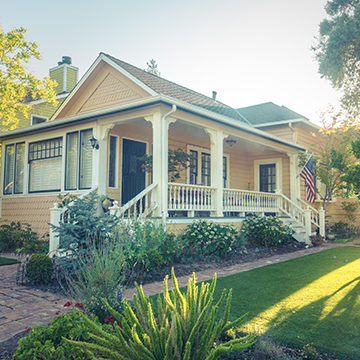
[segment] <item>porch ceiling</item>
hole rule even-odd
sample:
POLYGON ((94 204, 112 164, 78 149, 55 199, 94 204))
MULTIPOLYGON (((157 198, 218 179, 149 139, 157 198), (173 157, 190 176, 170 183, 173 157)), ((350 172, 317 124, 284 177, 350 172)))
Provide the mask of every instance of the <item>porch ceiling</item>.
MULTIPOLYGON (((171 124, 169 128, 169 138, 174 137, 185 139, 187 144, 197 145, 202 146, 210 147, 210 140, 209 135, 205 132, 204 128, 196 126, 184 121, 178 120, 176 122, 171 124)), ((241 138, 231 135, 224 140, 224 152, 232 152, 232 151, 244 153, 253 156, 260 156, 265 154, 278 152, 283 153, 284 152, 280 150, 276 151, 274 148, 241 138), (227 140, 233 140, 236 142, 227 142, 227 140)))

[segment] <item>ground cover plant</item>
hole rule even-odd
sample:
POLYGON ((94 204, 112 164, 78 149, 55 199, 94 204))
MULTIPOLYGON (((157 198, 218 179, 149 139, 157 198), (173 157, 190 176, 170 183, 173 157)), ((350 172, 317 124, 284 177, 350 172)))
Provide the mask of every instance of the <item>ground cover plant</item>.
POLYGON ((0 266, 10 265, 18 263, 18 261, 16 259, 12 259, 8 258, 0 257, 0 266))
POLYGON ((222 289, 232 286, 234 301, 232 305, 232 317, 237 318, 245 308, 248 312, 247 322, 240 328, 245 332, 255 331, 259 334, 266 334, 283 343, 303 348, 306 344, 313 344, 318 350, 337 353, 340 358, 357 359, 360 352, 360 314, 358 310, 360 306, 360 248, 350 247, 332 249, 281 263, 275 264, 219 279, 215 295, 220 296, 222 289))
POLYGON ((251 335, 226 341, 219 342, 219 338, 226 335, 231 330, 242 322, 244 314, 230 323, 229 320, 232 292, 223 289, 220 299, 215 301, 213 295, 216 285, 216 275, 210 284, 202 284, 200 289, 196 284, 195 273, 189 281, 186 293, 181 293, 174 273, 172 269, 172 277, 174 289, 170 294, 168 290, 167 276, 164 280, 163 298, 159 295, 157 299, 156 316, 154 310, 154 304, 145 296, 141 287, 137 287, 138 292, 133 299, 134 307, 125 300, 123 306, 123 311, 119 313, 105 303, 113 318, 114 331, 112 335, 80 311, 80 315, 89 330, 88 340, 83 341, 65 340, 74 347, 85 352, 91 352, 95 357, 118 359, 189 360, 214 360, 225 354, 245 349, 254 344, 255 338, 251 335), (221 304, 224 304, 224 311, 219 320, 217 318, 221 304))

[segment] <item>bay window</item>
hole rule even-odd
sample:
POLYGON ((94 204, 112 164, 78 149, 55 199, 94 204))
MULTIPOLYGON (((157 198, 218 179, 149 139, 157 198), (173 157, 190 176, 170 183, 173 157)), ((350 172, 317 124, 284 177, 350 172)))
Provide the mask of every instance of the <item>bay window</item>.
POLYGON ((12 194, 19 194, 23 193, 24 179, 24 169, 25 157, 24 159, 25 151, 25 143, 19 143, 15 144, 5 145, 5 159, 4 182, 3 192, 5 195, 12 194))
POLYGON ((29 144, 29 152, 28 156, 29 166, 29 193, 36 192, 61 191, 61 174, 62 152, 62 137, 57 138, 35 142, 29 144))

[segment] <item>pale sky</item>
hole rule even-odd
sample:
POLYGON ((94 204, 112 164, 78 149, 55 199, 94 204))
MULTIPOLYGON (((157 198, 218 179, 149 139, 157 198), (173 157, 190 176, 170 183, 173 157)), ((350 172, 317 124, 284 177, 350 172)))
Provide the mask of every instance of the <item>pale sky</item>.
POLYGON ((324 6, 327 0, 140 0, 57 0, 0 0, 0 24, 5 32, 20 26, 28 28, 27 39, 38 42, 43 61, 32 62, 28 67, 39 77, 47 76, 49 68, 56 66, 63 55, 71 56, 74 66, 79 67, 81 77, 101 51, 105 52, 141 68, 146 68, 146 62, 152 58, 156 60, 162 77, 210 96, 213 90, 218 91, 217 99, 236 108, 271 101, 279 105, 284 105, 318 123, 319 113, 330 105, 337 106, 339 95, 326 79, 321 80, 311 47, 318 32, 318 25, 325 16, 324 6))

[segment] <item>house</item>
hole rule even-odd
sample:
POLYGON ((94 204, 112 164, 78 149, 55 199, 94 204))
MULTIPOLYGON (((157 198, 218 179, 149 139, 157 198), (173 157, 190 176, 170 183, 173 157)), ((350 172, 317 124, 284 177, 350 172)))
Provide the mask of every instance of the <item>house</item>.
MULTIPOLYGON (((42 233, 49 231, 48 223, 60 222, 63 210, 56 206, 58 193, 71 193, 82 196, 94 188, 115 201, 112 211, 120 216, 139 216, 160 219, 171 227, 183 226, 200 217, 224 223, 241 223, 248 214, 276 214, 293 227, 299 240, 308 241, 310 233, 317 229, 324 234, 324 213, 304 201, 297 163, 298 153, 307 152, 310 132, 318 128, 307 119, 287 108, 268 103, 245 108, 235 109, 218 101, 215 94, 209 97, 154 75, 104 53, 101 53, 69 94, 65 75, 60 76, 64 97, 61 104, 47 121, 36 123, 0 134, 2 146, 2 172, 1 221, 15 220, 30 223, 35 231, 42 233), (168 176, 168 149, 182 149, 190 155, 190 167, 174 182, 170 182, 168 176), (145 173, 140 160, 146 154, 153 154, 152 173, 145 173)), ((55 234, 51 234, 51 248, 56 248, 55 234)), ((71 63, 58 65, 67 70, 71 63)))

